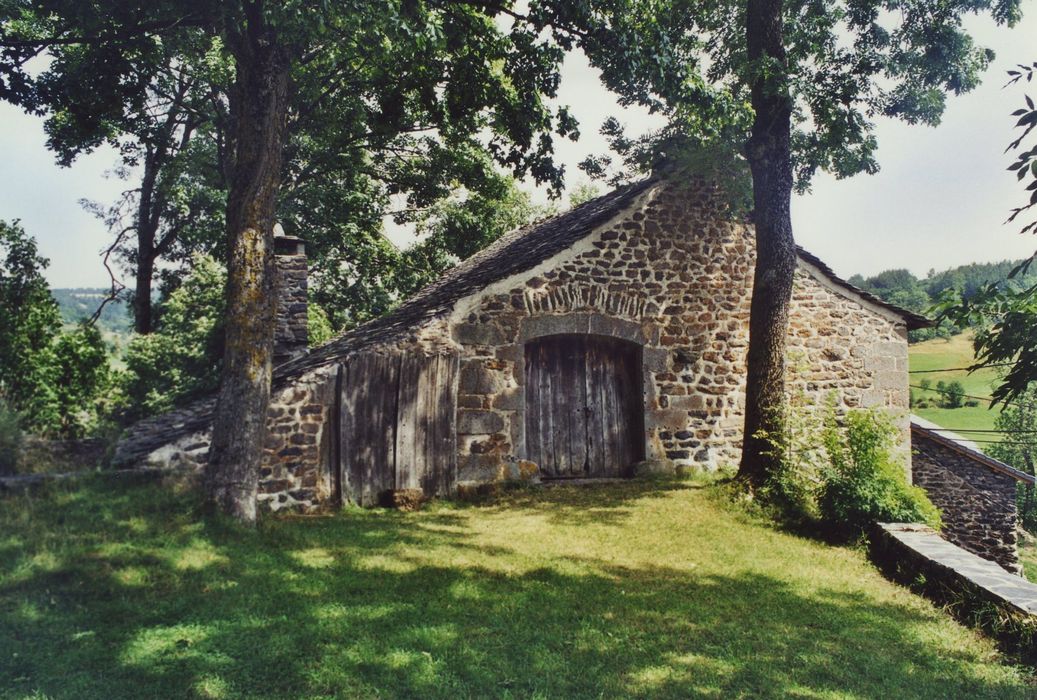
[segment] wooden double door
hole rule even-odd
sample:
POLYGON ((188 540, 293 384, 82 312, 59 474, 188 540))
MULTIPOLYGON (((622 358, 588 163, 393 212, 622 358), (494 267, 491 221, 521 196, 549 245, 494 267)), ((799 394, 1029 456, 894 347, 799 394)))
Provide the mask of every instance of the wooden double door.
POLYGON ((525 418, 527 458, 538 464, 544 478, 591 478, 628 476, 631 466, 644 458, 644 408, 642 376, 642 348, 636 344, 608 337, 574 334, 549 336, 531 341, 525 345, 525 418))

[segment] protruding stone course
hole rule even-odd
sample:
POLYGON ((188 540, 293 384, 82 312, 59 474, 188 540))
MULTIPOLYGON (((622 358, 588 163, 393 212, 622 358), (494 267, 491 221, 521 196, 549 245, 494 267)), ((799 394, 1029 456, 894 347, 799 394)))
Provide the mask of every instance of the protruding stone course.
POLYGON ((915 484, 925 489, 930 498, 942 513, 944 538, 981 557, 997 563, 1012 573, 1021 573, 1017 549, 1017 536, 1016 479, 1010 475, 993 471, 958 451, 951 449, 917 430, 912 432, 912 467, 915 484))

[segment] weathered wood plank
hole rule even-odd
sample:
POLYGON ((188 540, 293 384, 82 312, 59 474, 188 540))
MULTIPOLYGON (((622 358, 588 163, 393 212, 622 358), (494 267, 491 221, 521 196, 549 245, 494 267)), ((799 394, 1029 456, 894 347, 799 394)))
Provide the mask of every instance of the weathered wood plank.
POLYGON ((587 477, 589 468, 588 453, 589 414, 586 387, 586 378, 588 370, 588 354, 590 343, 584 338, 580 338, 580 342, 572 346, 572 372, 570 384, 569 407, 571 418, 570 448, 572 476, 587 477))
POLYGON ((404 355, 400 360, 398 380, 397 414, 396 419, 394 488, 399 489, 420 488, 420 480, 425 469, 424 460, 426 451, 423 439, 423 413, 422 370, 427 358, 413 355, 404 355))
POLYGON ((459 355, 440 355, 435 357, 435 364, 430 366, 428 390, 430 412, 428 416, 429 426, 427 433, 430 447, 427 462, 430 466, 425 488, 427 493, 433 493, 437 495, 448 495, 453 491, 456 483, 457 465, 457 434, 456 429, 457 393, 459 370, 459 355))
POLYGON ((341 433, 344 496, 348 501, 366 506, 378 503, 381 494, 395 486, 395 451, 399 365, 399 357, 366 353, 351 358, 343 381, 341 433))
POLYGON ((354 432, 352 426, 355 414, 354 404, 348 392, 350 387, 349 378, 351 370, 350 362, 343 362, 340 368, 340 376, 338 406, 338 432, 339 452, 338 457, 340 490, 343 503, 359 504, 358 493, 358 484, 355 480, 353 472, 355 463, 353 445, 354 432))
POLYGON ((542 451, 542 441, 540 431, 542 423, 542 401, 540 387, 540 366, 537 360, 539 352, 539 346, 535 344, 526 344, 524 356, 525 417, 525 458, 537 464, 543 475, 546 467, 542 451))
POLYGON ((540 465, 543 474, 548 477, 615 476, 627 474, 631 465, 643 457, 643 402, 640 349, 635 345, 614 339, 589 336, 553 336, 530 342, 526 348, 526 455, 540 465))

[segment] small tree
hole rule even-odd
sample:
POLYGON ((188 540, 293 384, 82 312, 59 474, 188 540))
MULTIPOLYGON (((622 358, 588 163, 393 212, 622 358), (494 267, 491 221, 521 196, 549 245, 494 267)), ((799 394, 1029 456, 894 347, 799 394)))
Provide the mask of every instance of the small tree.
MULTIPOLYGON (((1028 474, 1037 474, 1037 382, 1032 382, 1018 400, 1006 405, 995 419, 996 430, 1005 431, 1005 439, 990 446, 989 451, 990 455, 1028 474)), ((1037 532, 1037 491, 1031 484, 1018 484, 1017 503, 1020 519, 1024 528, 1032 532, 1037 532)))
POLYGON ((0 221, 0 395, 20 414, 23 427, 33 429, 45 429, 57 424, 53 376, 54 359, 52 343, 60 328, 60 315, 42 272, 49 262, 38 254, 36 243, 16 221, 10 224, 0 221))
POLYGON ((53 352, 55 364, 53 375, 58 423, 57 430, 63 438, 82 438, 93 425, 98 415, 98 402, 109 382, 110 376, 107 350, 100 331, 93 325, 83 321, 74 331, 62 333, 55 341, 53 352))
POLYGON ((960 381, 952 380, 944 385, 942 394, 943 398, 941 402, 944 408, 952 409, 959 408, 963 405, 963 401, 965 393, 964 386, 960 381))

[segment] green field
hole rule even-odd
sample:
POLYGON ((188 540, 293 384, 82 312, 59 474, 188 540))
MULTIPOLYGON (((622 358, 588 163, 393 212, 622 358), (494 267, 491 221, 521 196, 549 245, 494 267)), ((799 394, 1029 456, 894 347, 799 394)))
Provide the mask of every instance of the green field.
MULTIPOLYGON (((946 339, 934 339, 911 345, 909 349, 909 364, 912 371, 967 367, 973 362, 972 335, 968 332, 946 339)), ((949 409, 932 407, 912 409, 917 415, 949 429, 993 429, 997 411, 989 409, 989 401, 981 401, 980 406, 949 409)), ((991 396, 991 386, 997 377, 995 369, 984 369, 970 374, 962 370, 943 372, 914 373, 910 375, 910 384, 916 386, 924 379, 928 379, 934 387, 938 381, 960 380, 968 395, 987 397, 991 396)), ((929 396, 933 401, 940 396, 937 392, 914 388, 915 397, 929 396)), ((970 436, 983 440, 997 438, 994 434, 980 436, 975 435, 970 436)))
POLYGON ((74 488, 66 483, 40 495, 0 497, 0 698, 492 698, 1034 698, 1033 671, 1006 664, 991 641, 956 623, 945 612, 881 577, 860 552, 786 534, 731 503, 725 490, 700 480, 651 481, 519 491, 480 505, 439 502, 418 513, 350 509, 325 517, 267 518, 251 533, 200 518, 196 494, 153 485, 114 485, 97 477, 74 488))

